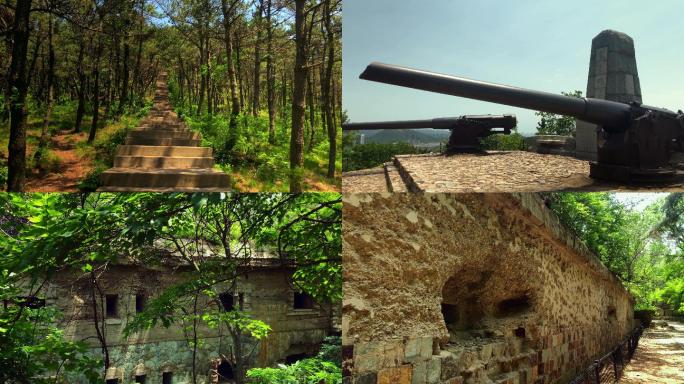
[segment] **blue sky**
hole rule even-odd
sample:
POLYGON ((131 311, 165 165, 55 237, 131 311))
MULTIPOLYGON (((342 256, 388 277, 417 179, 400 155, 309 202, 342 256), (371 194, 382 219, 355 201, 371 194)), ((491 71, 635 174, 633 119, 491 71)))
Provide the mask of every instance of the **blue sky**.
POLYGON ((634 40, 644 103, 675 110, 684 108, 684 24, 681 20, 682 0, 659 0, 646 3, 626 0, 582 0, 564 1, 520 0, 513 1, 493 0, 466 1, 458 0, 343 0, 343 105, 352 121, 407 119, 474 114, 515 113, 518 117, 520 133, 533 134, 538 120, 533 111, 426 92, 361 80, 357 78, 369 62, 379 61, 492 82, 557 93, 578 89, 585 93, 591 43, 591 39, 604 29, 613 29, 629 34, 634 40))

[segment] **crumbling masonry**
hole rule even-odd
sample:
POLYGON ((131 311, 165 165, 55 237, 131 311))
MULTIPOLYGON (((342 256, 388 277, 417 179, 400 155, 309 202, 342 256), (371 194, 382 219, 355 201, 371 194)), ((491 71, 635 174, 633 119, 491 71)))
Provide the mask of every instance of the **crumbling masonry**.
POLYGON ((346 194, 344 198, 343 229, 344 296, 342 322, 345 384, 506 383, 564 383, 620 341, 633 327, 633 299, 621 284, 576 237, 563 227, 538 194, 346 194))

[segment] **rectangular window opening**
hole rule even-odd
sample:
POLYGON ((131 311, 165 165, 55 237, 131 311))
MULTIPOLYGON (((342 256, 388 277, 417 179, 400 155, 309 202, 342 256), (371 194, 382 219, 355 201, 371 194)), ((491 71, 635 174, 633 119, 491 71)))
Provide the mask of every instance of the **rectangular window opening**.
POLYGON ((106 317, 109 318, 118 318, 118 295, 105 295, 105 303, 106 317))
POLYGON ((313 298, 306 293, 298 292, 294 292, 294 296, 293 309, 313 309, 315 304, 313 298))
POLYGON ((115 378, 116 379, 108 379, 106 380, 106 384, 119 384, 119 379, 115 378))
POLYGON ((15 301, 18 306, 33 309, 37 309, 45 307, 45 299, 41 299, 35 296, 18 296, 15 301))
POLYGON ((135 378, 135 383, 139 383, 144 384, 146 381, 146 375, 136 375, 135 378))
POLYGON ((219 299, 223 308, 225 311, 229 311, 233 310, 234 306, 234 301, 233 294, 230 292, 224 292, 219 295, 219 299))
POLYGON ((136 313, 139 313, 144 311, 146 303, 146 298, 144 294, 140 293, 135 295, 135 301, 136 313))

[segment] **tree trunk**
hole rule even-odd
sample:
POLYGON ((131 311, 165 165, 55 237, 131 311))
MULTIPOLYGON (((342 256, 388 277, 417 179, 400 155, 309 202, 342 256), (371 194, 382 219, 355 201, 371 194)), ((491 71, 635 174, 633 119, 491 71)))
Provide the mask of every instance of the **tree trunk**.
POLYGON ((314 71, 308 71, 307 82, 308 91, 307 92, 309 116, 309 126, 310 130, 309 134, 308 151, 310 152, 313 148, 315 140, 315 114, 314 93, 314 89, 313 85, 314 79, 314 71))
POLYGON ((35 164, 40 168, 40 162, 43 152, 47 146, 48 139, 49 139, 48 131, 53 105, 55 55, 53 41, 54 25, 51 14, 48 21, 48 61, 47 80, 46 111, 44 117, 38 148, 34 156, 35 164))
POLYGON ((334 98, 331 94, 331 90, 333 75, 335 52, 335 47, 334 32, 332 28, 332 12, 330 5, 331 0, 325 0, 324 7, 324 19, 326 31, 327 48, 328 54, 327 63, 325 73, 325 79, 323 79, 323 105, 325 113, 325 117, 329 142, 329 154, 327 178, 334 178, 335 174, 336 148, 336 126, 333 112, 334 98))
POLYGON ((224 35, 224 41, 226 50, 228 79, 231 99, 231 116, 229 124, 229 131, 230 133, 228 141, 226 144, 227 148, 232 148, 237 140, 237 119, 240 112, 240 101, 237 94, 235 72, 233 57, 232 34, 232 13, 235 2, 234 1, 229 4, 229 0, 221 0, 223 17, 224 35))
POLYGON ((93 143, 96 136, 98 120, 99 118, 99 109, 100 89, 99 87, 100 73, 99 69, 100 65, 100 60, 102 53, 103 45, 102 36, 98 34, 98 45, 96 53, 96 56, 93 68, 93 76, 94 80, 93 93, 93 115, 88 139, 88 143, 93 143))
POLYGON ((213 112, 212 103, 212 94, 211 89, 212 91, 211 72, 211 50, 209 36, 207 36, 206 41, 206 69, 207 67, 206 74, 206 82, 207 108, 207 112, 210 116, 213 112))
POLYGON ((303 140, 303 129, 305 124, 306 104, 306 89, 307 75, 306 56, 305 13, 306 0, 295 0, 295 34, 296 54, 294 70, 292 105, 292 116, 290 146, 290 193, 298 193, 302 192, 303 140))
POLYGON ((271 18, 272 18, 272 0, 267 0, 267 9, 266 13, 267 21, 267 65, 266 69, 267 73, 267 92, 269 121, 269 144, 275 144, 275 123, 276 115, 275 104, 276 100, 275 93, 275 71, 273 59, 273 27, 271 18))
MULTIPOLYGON (((124 24, 125 31, 123 36, 124 42, 123 56, 122 81, 120 100, 118 111, 119 116, 124 112, 124 108, 128 105, 129 85, 129 70, 130 48, 128 32, 128 25, 130 24, 129 15, 126 16, 127 19, 124 24)), ((124 12, 128 12, 128 9, 124 12)))
POLYGON ((141 102, 144 98, 144 94, 140 73, 141 60, 142 52, 143 36, 145 19, 144 16, 145 0, 140 0, 140 20, 138 41, 135 66, 133 79, 134 89, 141 102))
POLYGON ((241 41, 237 32, 234 32, 232 36, 235 42, 235 52, 236 58, 235 62, 236 70, 236 79, 238 87, 239 92, 240 104, 240 110, 243 110, 245 107, 245 90, 244 83, 242 75, 243 72, 241 66, 242 62, 241 57, 242 48, 241 45, 241 41))
POLYGON ((200 81, 199 98, 197 110, 197 115, 201 115, 204 102, 204 96, 207 85, 206 68, 205 63, 206 63, 205 59, 207 48, 205 44, 205 39, 203 35, 204 34, 200 34, 200 64, 199 68, 200 72, 200 81))
POLYGON ((260 89, 261 67, 261 30, 263 7, 263 0, 260 0, 256 11, 254 24, 256 29, 256 38, 254 52, 254 64, 253 80, 254 78, 252 101, 252 113, 254 117, 257 117, 260 109, 260 89))
POLYGON ((74 129, 73 133, 79 133, 81 130, 82 119, 84 114, 85 102, 85 85, 86 79, 85 72, 83 69, 83 59, 85 47, 85 40, 83 35, 81 34, 79 46, 79 51, 77 67, 78 84, 77 86, 78 104, 75 123, 74 129))
POLYGON ((8 161, 8 169, 7 190, 11 192, 22 192, 24 188, 26 161, 26 125, 27 111, 25 103, 27 91, 26 65, 30 26, 30 18, 31 0, 24 0, 16 3, 12 35, 14 44, 12 50, 12 59, 9 74, 9 88, 12 95, 10 99, 10 112, 11 116, 10 129, 10 135, 8 147, 9 156, 8 161))

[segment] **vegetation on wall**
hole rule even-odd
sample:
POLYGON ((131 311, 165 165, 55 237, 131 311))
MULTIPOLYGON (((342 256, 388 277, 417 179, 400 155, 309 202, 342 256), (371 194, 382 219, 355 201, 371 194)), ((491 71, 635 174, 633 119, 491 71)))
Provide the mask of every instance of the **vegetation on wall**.
POLYGON ((670 194, 642 209, 637 209, 626 206, 610 193, 551 193, 545 195, 548 204, 558 215, 561 221, 576 233, 579 237, 625 285, 636 298, 636 309, 661 309, 684 316, 684 199, 682 194, 670 194))
MULTIPOLYGON (((0 378, 9 383, 39 382, 50 375, 56 375, 50 382, 63 382, 69 373, 81 373, 99 378, 110 365, 107 332, 96 332, 102 353, 94 357, 86 353, 82 342, 65 340, 61 329, 55 326, 56 308, 50 305, 33 308, 18 301, 21 297, 44 299, 46 286, 54 277, 69 271, 80 271, 91 287, 93 305, 105 299, 98 288, 101 275, 122 256, 150 266, 160 264, 159 249, 168 249, 193 268, 187 280, 171 286, 149 300, 144 310, 127 321, 126 332, 131 333, 155 327, 181 326, 186 330, 188 350, 195 351, 200 347, 197 331, 199 327, 220 328, 229 340, 231 361, 238 381, 244 382, 247 369, 247 351, 242 349, 244 338, 260 339, 268 335, 271 326, 239 308, 224 310, 215 299, 228 288, 233 286, 259 250, 268 250, 296 267, 291 282, 293 289, 307 293, 323 306, 336 305, 341 301, 342 291, 340 249, 341 199, 339 194, 310 194, 6 194, 0 195, 0 249, 4 256, 0 261, 0 299, 10 304, 0 309, 0 378)), ((105 316, 96 310, 92 321, 96 331, 104 329, 105 316)), ((328 373, 328 364, 317 366, 328 373)), ((194 381, 198 373, 193 369, 194 381)))

